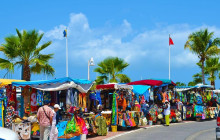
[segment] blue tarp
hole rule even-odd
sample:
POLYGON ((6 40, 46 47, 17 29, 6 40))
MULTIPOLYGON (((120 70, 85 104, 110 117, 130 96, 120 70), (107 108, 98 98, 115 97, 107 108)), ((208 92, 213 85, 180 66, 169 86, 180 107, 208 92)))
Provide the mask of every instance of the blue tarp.
POLYGON ((64 77, 66 78, 62 78, 50 80, 43 80, 35 81, 19 82, 12 82, 12 85, 15 86, 25 86, 30 85, 28 86, 35 85, 49 84, 60 83, 64 83, 73 81, 74 83, 79 84, 91 84, 92 82, 88 80, 80 79, 73 79, 69 77, 64 77))
POLYGON ((147 93, 148 89, 152 86, 138 85, 133 85, 133 92, 136 94, 143 95, 146 91, 147 93))
POLYGON ((135 94, 135 96, 140 96, 144 95, 145 99, 145 100, 149 101, 149 96, 150 96, 149 92, 149 88, 151 88, 151 86, 139 85, 132 85, 133 87, 133 91, 135 94))

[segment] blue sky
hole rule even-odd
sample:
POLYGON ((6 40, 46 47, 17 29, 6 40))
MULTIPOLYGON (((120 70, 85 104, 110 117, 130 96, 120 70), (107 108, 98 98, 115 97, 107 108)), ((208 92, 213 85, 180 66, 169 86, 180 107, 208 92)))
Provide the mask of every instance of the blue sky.
MULTIPOLYGON (((131 65, 123 72, 130 76, 133 81, 148 78, 168 78, 168 36, 170 33, 175 45, 171 47, 171 78, 174 82, 179 81, 186 83, 192 80, 192 75, 201 70, 194 64, 198 61, 197 57, 184 48, 184 44, 189 34, 195 31, 205 28, 215 32, 215 37, 220 37, 220 31, 219 6, 220 2, 216 0, 209 2, 202 0, 189 1, 191 0, 179 1, 172 0, 168 1, 163 1, 137 0, 133 1, 125 0, 82 0, 78 1, 74 0, 58 1, 59 0, 49 1, 38 0, 34 2, 25 0, 13 1, 1 1, 0 15, 1 19, 0 23, 1 27, 0 43, 4 43, 4 37, 15 33, 16 28, 23 30, 37 29, 45 34, 43 41, 53 40, 53 44, 43 53, 55 53, 54 58, 51 62, 56 71, 55 77, 47 77, 48 79, 65 77, 65 40, 62 36, 63 30, 68 26, 69 67, 70 77, 87 79, 87 64, 90 57, 94 57, 96 64, 108 56, 117 56, 125 59, 131 65)), ((46 75, 33 75, 31 80, 39 80, 46 79, 46 75)), ((8 78, 20 78, 20 70, 16 70, 14 74, 9 75, 8 78)), ((92 71, 95 67, 91 67, 91 77, 94 80, 97 74, 92 71)), ((216 80, 216 86, 220 89, 220 80, 216 80)), ((4 77, 5 71, 0 71, 0 77, 4 77)), ((0 57, 4 57, 1 53, 0 57)))

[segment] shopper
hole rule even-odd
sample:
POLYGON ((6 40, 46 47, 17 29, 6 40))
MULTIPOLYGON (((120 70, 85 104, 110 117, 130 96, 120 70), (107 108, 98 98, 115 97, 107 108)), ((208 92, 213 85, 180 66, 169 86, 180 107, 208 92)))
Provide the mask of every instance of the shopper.
POLYGON ((169 126, 170 118, 170 105, 168 101, 168 100, 165 101, 164 112, 165 118, 166 126, 169 126))
POLYGON ((56 126, 56 113, 61 109, 59 105, 57 104, 54 105, 53 116, 52 125, 50 135, 50 140, 57 140, 58 138, 58 130, 56 126))
POLYGON ((46 99, 46 101, 44 101, 44 106, 40 107, 38 110, 37 116, 39 124, 40 124, 40 140, 47 140, 49 139, 51 127, 53 118, 53 113, 54 115, 52 108, 49 107, 50 101, 49 103, 46 99))

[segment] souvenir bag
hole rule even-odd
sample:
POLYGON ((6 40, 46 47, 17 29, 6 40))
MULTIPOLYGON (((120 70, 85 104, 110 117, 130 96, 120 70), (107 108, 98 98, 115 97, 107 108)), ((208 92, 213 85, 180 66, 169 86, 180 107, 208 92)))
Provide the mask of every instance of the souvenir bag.
POLYGON ((78 135, 82 134, 82 122, 80 117, 75 117, 76 126, 76 130, 74 134, 77 136, 80 136, 78 135))
POLYGON ((59 122, 56 127, 57 127, 58 131, 58 137, 62 136, 66 133, 64 133, 67 126, 67 123, 69 122, 65 121, 61 121, 63 122, 59 122))
POLYGON ((88 130, 86 126, 86 124, 83 118, 79 118, 81 119, 82 131, 82 133, 87 135, 88 134, 88 130))
POLYGON ((75 116, 73 116, 71 121, 69 122, 68 122, 65 132, 65 134, 75 133, 76 131, 76 123, 74 117, 75 116))

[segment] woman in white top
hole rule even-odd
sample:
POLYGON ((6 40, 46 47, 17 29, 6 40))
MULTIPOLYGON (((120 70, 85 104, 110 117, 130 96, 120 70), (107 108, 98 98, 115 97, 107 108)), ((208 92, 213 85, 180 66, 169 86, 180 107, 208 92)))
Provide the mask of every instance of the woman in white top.
POLYGON ((166 99, 165 103, 164 112, 165 118, 166 126, 169 126, 170 120, 170 105, 168 101, 166 99))
POLYGON ((56 126, 56 112, 60 109, 61 109, 59 105, 57 104, 55 104, 54 107, 53 114, 54 112, 53 116, 52 125, 50 135, 50 140, 57 140, 58 138, 58 130, 56 126))

